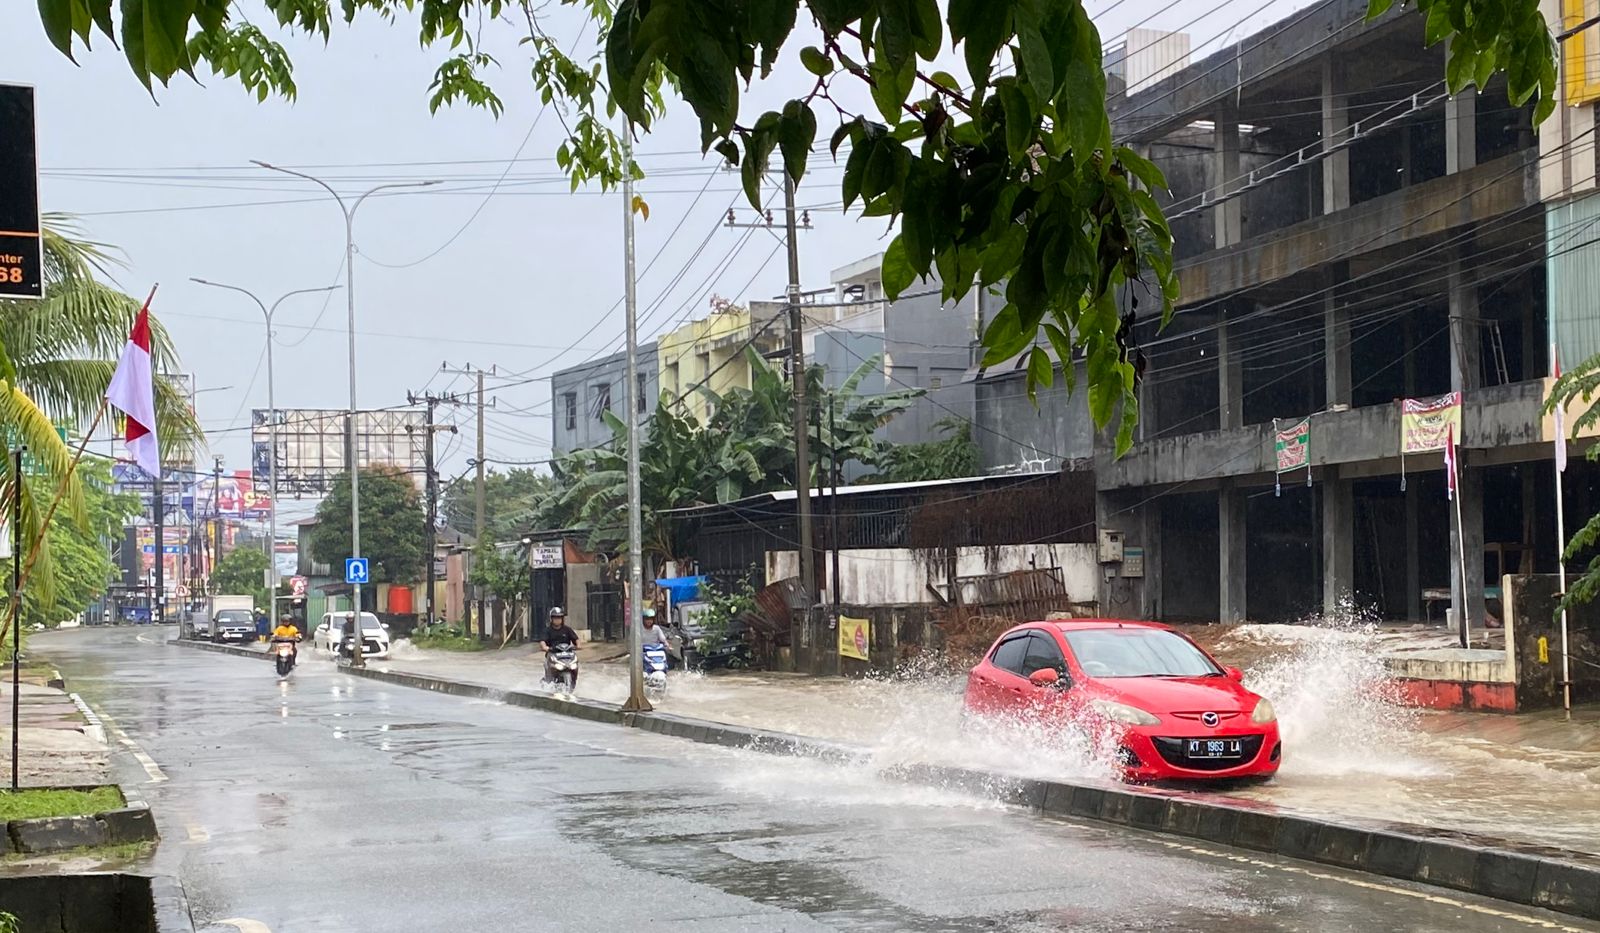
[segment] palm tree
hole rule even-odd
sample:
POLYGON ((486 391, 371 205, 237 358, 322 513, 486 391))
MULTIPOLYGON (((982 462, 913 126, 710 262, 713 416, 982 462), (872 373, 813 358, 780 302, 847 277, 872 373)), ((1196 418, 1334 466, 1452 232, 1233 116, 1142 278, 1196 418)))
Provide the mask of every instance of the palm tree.
MULTIPOLYGON (((73 451, 63 435, 90 429, 141 303, 104 281, 119 264, 107 246, 84 238, 73 218, 63 214, 46 214, 43 235, 44 298, 34 301, 0 301, 0 431, 7 446, 26 445, 28 467, 23 485, 21 520, 24 557, 42 531, 44 516, 58 488, 63 490, 62 509, 81 528, 87 521, 82 483, 71 467, 73 451)), ((193 450, 202 435, 187 401, 172 383, 159 378, 155 384, 158 430, 165 456, 193 450)), ((157 373, 176 370, 177 356, 166 330, 151 316, 152 364, 157 373)), ((30 590, 48 600, 53 594, 53 564, 49 540, 43 542, 30 578, 30 590)), ((3 501, 8 503, 19 478, 9 456, 0 486, 3 501)))

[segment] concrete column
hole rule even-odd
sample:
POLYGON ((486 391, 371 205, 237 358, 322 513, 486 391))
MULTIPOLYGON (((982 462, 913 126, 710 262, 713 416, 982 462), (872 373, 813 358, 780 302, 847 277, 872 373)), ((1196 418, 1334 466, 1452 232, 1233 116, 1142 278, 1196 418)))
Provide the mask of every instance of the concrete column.
POLYGON ((1419 534, 1419 498, 1416 483, 1410 483, 1405 493, 1406 590, 1407 620, 1415 622, 1422 620, 1423 612, 1421 589, 1419 534))
POLYGON ((1456 508, 1452 502, 1450 511, 1452 606, 1464 607, 1473 631, 1481 631, 1485 621, 1484 571, 1483 481, 1482 468, 1471 466, 1470 451, 1462 450, 1458 489, 1461 523, 1458 527, 1456 508), (1464 538, 1465 562, 1460 559, 1458 543, 1464 538), (1461 578, 1464 563, 1465 581, 1461 578))
POLYGON ((1458 94, 1447 99, 1445 105, 1445 129, 1447 172, 1451 174, 1475 167, 1477 163, 1476 124, 1476 108, 1477 92, 1475 88, 1468 87, 1458 94))
MULTIPOLYGON (((1339 92, 1341 74, 1339 65, 1331 54, 1322 58, 1322 81, 1321 98, 1322 120, 1322 138, 1325 149, 1345 139, 1349 131, 1348 97, 1339 92)), ((1323 199, 1323 213, 1327 214, 1348 208, 1350 204, 1350 151, 1346 147, 1322 159, 1323 199)))
POLYGON ((1337 466, 1322 478, 1322 513, 1323 611, 1325 616, 1332 617, 1348 603, 1353 593, 1354 531, 1354 509, 1352 480, 1339 476, 1337 466))
POLYGON ((1401 155, 1400 176, 1401 187, 1409 187, 1412 183, 1414 167, 1414 160, 1412 150, 1412 131, 1410 123, 1401 125, 1400 136, 1401 155))
POLYGON ((1478 288, 1470 273, 1469 258, 1472 245, 1470 241, 1459 247, 1450 264, 1447 281, 1449 296, 1449 309, 1451 344, 1451 390, 1468 392, 1481 386, 1481 333, 1478 288))
POLYGON ((1161 621, 1164 616, 1164 598, 1162 588, 1162 527, 1163 499, 1157 498, 1146 503, 1141 510, 1142 528, 1142 546, 1144 550, 1144 576, 1142 580, 1142 605, 1143 619, 1161 621))
POLYGON ((1219 518, 1219 621, 1224 623, 1245 621, 1246 614, 1246 496, 1231 480, 1223 480, 1218 491, 1219 518))
POLYGON ((1329 290, 1325 293, 1324 307, 1325 406, 1331 409, 1336 405, 1350 405, 1352 400, 1351 347, 1349 315, 1336 286, 1347 277, 1347 265, 1340 263, 1333 267, 1329 290))
POLYGON ((1243 373, 1240 353, 1242 348, 1233 347, 1225 312, 1219 312, 1219 324, 1217 333, 1219 428, 1224 429, 1243 427, 1243 373))
MULTIPOLYGON (((1214 134, 1213 153, 1210 162, 1210 191, 1213 197, 1236 189, 1240 183, 1240 141, 1237 114, 1232 105, 1226 103, 1219 106, 1214 118, 1214 134)), ((1214 248, 1220 248, 1242 242, 1242 200, 1235 198, 1217 204, 1212 211, 1215 225, 1214 248)))

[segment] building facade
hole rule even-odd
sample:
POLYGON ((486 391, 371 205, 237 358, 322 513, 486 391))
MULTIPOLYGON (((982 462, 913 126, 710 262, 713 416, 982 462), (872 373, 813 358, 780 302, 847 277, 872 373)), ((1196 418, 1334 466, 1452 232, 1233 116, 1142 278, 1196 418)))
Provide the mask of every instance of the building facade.
MULTIPOLYGON (((1600 261, 1600 195, 1595 194, 1594 102, 1600 98, 1600 72, 1579 43, 1565 42, 1567 105, 1535 130, 1530 109, 1508 103, 1503 77, 1452 97, 1443 88, 1444 51, 1425 44, 1424 19, 1408 7, 1368 22, 1365 0, 1324 0, 1259 33, 1109 101, 1114 135, 1160 165, 1172 189, 1162 202, 1175 233, 1181 297, 1170 324, 1142 309, 1133 334, 1145 361, 1136 444, 1121 458, 1091 425, 1082 397, 1041 389, 1037 409, 1025 399, 1023 374, 1005 365, 973 370, 977 437, 990 472, 1052 471, 1060 461, 1094 456, 1099 530, 1121 534, 1129 556, 1102 575, 1101 609, 1162 620, 1287 621, 1356 610, 1370 617, 1438 621, 1454 606, 1478 629, 1497 615, 1501 575, 1556 569, 1554 426, 1544 414, 1553 344, 1568 365, 1600 352, 1600 321, 1589 308, 1600 261), (1401 453, 1404 399, 1426 402, 1459 399, 1459 504, 1448 498, 1442 452, 1401 453), (1279 473, 1278 431, 1292 454, 1305 438, 1307 467, 1279 473)), ((1594 467, 1575 454, 1563 479, 1569 530, 1600 508, 1594 467)), ((1546 20, 1579 22, 1550 0, 1546 20)), ((1577 37, 1600 43, 1593 27, 1577 37)))
MULTIPOLYGON (((622 418, 627 403, 626 354, 622 352, 555 372, 550 376, 552 397, 552 447, 554 455, 603 445, 612 439, 613 431, 604 418, 608 411, 622 418)), ((637 353, 637 375, 642 429, 647 431, 649 419, 656 407, 660 391, 657 343, 651 342, 639 346, 637 353)))
POLYGON ((668 402, 701 421, 710 416, 711 404, 700 390, 704 388, 720 395, 737 388, 750 388, 751 370, 746 355, 747 346, 764 355, 785 344, 787 329, 779 314, 756 302, 749 308, 728 304, 704 318, 686 323, 658 338, 659 391, 668 402))

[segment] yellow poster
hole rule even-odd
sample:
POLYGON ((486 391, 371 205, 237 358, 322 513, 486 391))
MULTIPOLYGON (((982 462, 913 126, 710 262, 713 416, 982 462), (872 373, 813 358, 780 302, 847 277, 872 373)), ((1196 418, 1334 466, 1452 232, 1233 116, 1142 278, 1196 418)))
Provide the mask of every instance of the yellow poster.
POLYGON ((1461 393, 1453 392, 1436 398, 1418 399, 1402 399, 1401 404, 1401 441, 1400 450, 1401 456, 1445 449, 1449 438, 1453 435, 1455 446, 1462 444, 1461 393))
POLYGON ((853 658, 865 661, 869 661, 870 635, 870 622, 866 619, 859 619, 841 616, 839 620, 839 656, 853 658))

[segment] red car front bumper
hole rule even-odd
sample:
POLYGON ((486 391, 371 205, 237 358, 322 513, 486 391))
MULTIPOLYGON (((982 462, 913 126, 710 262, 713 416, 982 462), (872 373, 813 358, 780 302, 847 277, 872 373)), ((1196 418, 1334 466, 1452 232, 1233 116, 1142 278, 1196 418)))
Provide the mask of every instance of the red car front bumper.
POLYGON ((1129 729, 1123 736, 1117 756, 1125 779, 1133 781, 1194 780, 1203 781, 1270 776, 1276 773, 1281 763, 1282 751, 1279 732, 1276 722, 1258 726, 1252 724, 1224 730, 1202 730, 1178 728, 1164 722, 1160 725, 1129 729), (1190 739, 1213 740, 1239 740, 1242 746, 1240 756, 1232 758, 1192 758, 1186 753, 1190 739))

